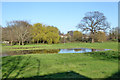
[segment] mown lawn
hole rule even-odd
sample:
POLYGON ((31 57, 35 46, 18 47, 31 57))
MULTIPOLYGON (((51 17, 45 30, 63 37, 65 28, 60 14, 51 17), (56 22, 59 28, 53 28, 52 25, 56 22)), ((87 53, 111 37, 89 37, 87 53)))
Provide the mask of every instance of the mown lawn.
MULTIPOLYGON (((117 57, 109 57, 100 56, 100 55, 96 57, 97 56, 90 55, 91 53, 89 54, 39 54, 32 54, 17 56, 13 56, 3 57, 2 70, 3 79, 4 78, 39 78, 82 78, 80 77, 89 78, 107 78, 111 76, 115 73, 118 72, 118 62, 117 57)), ((111 53, 111 51, 106 51, 106 52, 111 53)), ((117 54, 117 52, 114 52, 114 54, 117 54)), ((97 54, 97 52, 94 53, 97 54)), ((106 53, 105 52, 101 52, 104 53, 106 53)))
MULTIPOLYGON (((16 78, 14 79, 23 78, 19 80, 29 79, 33 79, 32 80, 36 79, 39 80, 45 78, 85 78, 91 80, 91 79, 100 78, 105 78, 116 77, 116 74, 118 74, 118 50, 118 46, 117 42, 109 42, 104 43, 69 43, 63 44, 45 45, 35 45, 40 47, 38 48, 40 49, 44 48, 45 49, 70 48, 82 47, 100 49, 112 49, 111 51, 89 52, 91 53, 77 53, 59 54, 32 54, 13 56, 2 57, 2 75, 3 79, 7 78, 11 79, 16 78), (47 47, 42 47, 45 46, 47 47)), ((24 45, 27 47, 34 46, 30 45, 24 45)), ((14 47, 19 47, 17 46, 11 46, 14 47)))
POLYGON ((118 42, 111 42, 97 43, 84 43, 81 42, 77 43, 67 43, 63 44, 65 43, 53 44, 38 44, 24 45, 25 46, 21 45, 7 46, 3 46, 3 50, 5 48, 7 50, 28 50, 43 49, 57 49, 72 48, 86 48, 101 49, 107 49, 118 50, 118 42))

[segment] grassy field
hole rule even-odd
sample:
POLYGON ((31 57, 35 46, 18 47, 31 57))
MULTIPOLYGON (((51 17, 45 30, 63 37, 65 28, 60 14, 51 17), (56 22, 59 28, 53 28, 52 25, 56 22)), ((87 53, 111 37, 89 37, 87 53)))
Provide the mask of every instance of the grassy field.
POLYGON ((38 44, 24 45, 25 46, 20 45, 8 46, 2 47, 5 48, 6 50, 10 49, 8 50, 28 50, 43 49, 57 49, 72 48, 86 48, 101 49, 107 49, 118 50, 118 42, 111 42, 97 43, 84 43, 80 42, 82 43, 67 43, 63 44, 65 43, 53 44, 38 44))
MULTIPOLYGON (((118 60, 113 58, 104 58, 104 55, 103 57, 84 54, 39 54, 31 54, 29 55, 13 56, 3 57, 2 69, 3 73, 3 78, 37 78, 35 77, 42 78, 54 78, 82 78, 80 77, 89 78, 107 78, 111 76, 118 71, 118 60), (67 71, 67 75, 66 73, 67 71)), ((107 52, 110 53, 110 52, 111 51, 107 52)), ((94 53, 97 54, 97 53, 98 52, 94 53)), ((114 53, 118 54, 115 52, 114 52, 114 53)))
MULTIPOLYGON (((68 48, 83 47, 99 49, 104 49, 102 48, 109 49, 114 49, 111 51, 104 51, 87 53, 81 54, 76 53, 78 54, 73 53, 67 54, 32 54, 13 56, 2 57, 2 72, 3 79, 6 78, 12 78, 10 79, 17 78, 23 78, 19 80, 28 79, 33 79, 31 80, 35 79, 52 78, 82 78, 86 79, 91 80, 94 78, 105 78, 109 80, 110 77, 117 77, 116 73, 117 74, 119 74, 118 69, 118 57, 117 46, 118 46, 116 42, 107 42, 105 43, 67 43, 63 45, 63 44, 45 45, 37 45, 35 46, 39 46, 39 49, 46 48, 44 49, 68 48), (42 46, 46 46, 47 47, 42 47, 42 46)), ((33 47, 35 45, 26 45, 26 46, 23 47, 33 47)), ((24 46, 11 46, 14 47, 22 47, 24 46)))

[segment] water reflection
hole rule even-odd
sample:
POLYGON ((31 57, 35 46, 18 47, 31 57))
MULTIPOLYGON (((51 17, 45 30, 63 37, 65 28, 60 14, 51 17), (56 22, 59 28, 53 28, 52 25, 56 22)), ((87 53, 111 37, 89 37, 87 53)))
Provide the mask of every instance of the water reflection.
POLYGON ((17 51, 13 51, 5 52, 1 55, 4 56, 18 55, 31 54, 45 54, 58 53, 60 54, 65 53, 82 53, 89 52, 98 51, 102 51, 111 50, 109 49, 96 49, 82 48, 72 48, 70 49, 48 49, 34 50, 29 50, 17 51))

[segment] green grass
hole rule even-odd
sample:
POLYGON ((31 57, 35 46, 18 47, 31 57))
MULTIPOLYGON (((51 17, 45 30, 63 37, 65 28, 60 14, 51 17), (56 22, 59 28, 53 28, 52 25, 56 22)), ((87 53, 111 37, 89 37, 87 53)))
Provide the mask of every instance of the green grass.
MULTIPOLYGON (((104 43, 69 43, 63 44, 45 45, 37 45, 35 46, 39 46, 39 49, 49 49, 68 48, 78 48, 83 47, 87 48, 104 49, 113 49, 110 51, 103 51, 97 52, 83 53, 85 54, 79 53, 80 54, 76 53, 60 54, 34 54, 20 55, 12 56, 2 57, 2 73, 3 79, 5 78, 22 78, 26 79, 30 78, 34 79, 39 78, 38 80, 40 80, 40 78, 85 78, 89 79, 96 78, 107 78, 116 77, 116 74, 119 74, 118 69, 118 54, 117 50, 118 46, 117 42, 106 42, 104 43)), ((34 45, 25 45, 25 47, 33 47, 34 45)), ((20 47, 20 46, 11 46, 14 47, 20 47)), ((7 47, 9 47, 8 45, 7 47)), ((21 80, 23 79, 19 79, 21 80)))
POLYGON ((51 44, 40 44, 26 45, 22 46, 22 45, 6 46, 2 47, 5 48, 6 50, 10 49, 8 50, 28 50, 43 49, 56 49, 71 48, 87 48, 102 49, 107 49, 118 50, 118 42, 111 42, 97 43, 84 43, 81 42, 77 43, 67 43, 63 44, 65 43, 53 44, 49 45, 51 44))
MULTIPOLYGON (((118 61, 117 59, 113 60, 99 57, 97 56, 96 58, 89 55, 83 54, 39 54, 31 54, 29 55, 13 56, 3 57, 2 70, 3 74, 3 78, 27 78, 35 76, 41 76, 48 75, 44 77, 48 77, 61 78, 66 77, 79 78, 80 76, 76 75, 78 76, 73 75, 73 76, 66 75, 63 73, 68 72, 70 74, 71 71, 80 75, 84 76, 88 78, 106 78, 112 76, 116 71, 117 73, 118 67, 118 61), (58 73, 62 73, 60 77, 60 74, 59 76, 55 75, 58 73), (49 76, 50 75, 52 76, 49 76)), ((97 55, 97 52, 96 53, 97 55)))

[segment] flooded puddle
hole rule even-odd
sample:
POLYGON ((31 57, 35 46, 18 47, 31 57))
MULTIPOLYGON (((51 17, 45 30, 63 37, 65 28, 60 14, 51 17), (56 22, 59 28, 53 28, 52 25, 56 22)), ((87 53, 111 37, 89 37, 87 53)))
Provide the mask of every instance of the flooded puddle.
POLYGON ((109 49, 95 49, 83 48, 73 48, 69 49, 62 49, 58 52, 61 53, 80 53, 91 52, 98 51, 102 51, 111 50, 109 49))
POLYGON ((70 49, 48 49, 34 50, 27 50, 17 51, 13 51, 5 52, 1 55, 4 56, 18 55, 31 54, 49 54, 53 53, 57 54, 70 53, 84 53, 88 52, 101 51, 106 51, 111 49, 96 49, 82 48, 72 48, 70 49))

